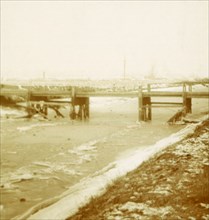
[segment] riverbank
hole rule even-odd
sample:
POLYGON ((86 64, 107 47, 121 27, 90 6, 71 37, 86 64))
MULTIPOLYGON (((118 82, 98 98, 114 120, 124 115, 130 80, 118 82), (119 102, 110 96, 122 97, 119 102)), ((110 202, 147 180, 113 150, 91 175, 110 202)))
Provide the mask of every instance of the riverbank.
MULTIPOLYGON (((156 121, 148 123, 136 123, 137 115, 137 99, 100 99, 96 98, 91 100, 92 106, 91 113, 91 117, 89 121, 71 121, 67 115, 66 109, 61 110, 66 114, 66 118, 60 119, 55 118, 51 114, 51 120, 44 120, 37 117, 30 120, 15 118, 25 114, 12 109, 6 109, 1 119, 1 125, 2 129, 1 134, 1 182, 0 186, 1 200, 1 208, 0 213, 2 219, 11 219, 26 212, 35 206, 49 199, 59 196, 71 187, 86 178, 90 177, 96 172, 101 170, 109 164, 131 152, 138 148, 143 148, 153 144, 163 138, 181 129, 184 125, 169 126, 165 122, 175 109, 157 113, 156 121), (159 133, 154 133, 157 128, 159 133)), ((203 113, 197 111, 198 115, 203 113)))
MULTIPOLYGON (((92 107, 90 120, 84 122, 72 121, 67 117, 64 119, 53 118, 48 121, 38 118, 30 120, 14 118, 17 112, 10 111, 11 114, 5 114, 6 117, 1 118, 1 155, 1 215, 2 219, 11 219, 18 215, 29 216, 41 209, 59 200, 75 186, 77 192, 79 193, 85 180, 92 180, 94 176, 107 172, 106 168, 112 168, 118 160, 128 156, 137 150, 142 151, 153 145, 163 139, 181 130, 186 125, 180 124, 169 126, 165 121, 177 110, 168 108, 166 110, 156 109, 153 113, 153 121, 146 123, 140 123, 136 122, 137 116, 137 99, 116 98, 106 99, 91 99, 92 107)), ((196 119, 203 116, 208 109, 207 103, 203 100, 199 99, 193 101, 193 112, 192 117, 196 119)))
POLYGON ((125 176, 118 179, 108 188, 105 194, 97 198, 93 198, 89 204, 79 210, 77 214, 67 220, 103 220, 136 219, 151 220, 172 219, 209 220, 209 155, 208 151, 209 145, 209 120, 207 120, 196 128, 194 133, 180 142, 170 146, 147 161, 135 170, 129 173, 125 176))

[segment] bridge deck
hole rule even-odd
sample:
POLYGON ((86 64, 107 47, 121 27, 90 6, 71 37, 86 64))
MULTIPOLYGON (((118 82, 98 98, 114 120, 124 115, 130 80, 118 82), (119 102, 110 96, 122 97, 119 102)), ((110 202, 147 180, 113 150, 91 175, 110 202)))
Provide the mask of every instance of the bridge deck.
MULTIPOLYGON (((131 97, 138 97, 138 91, 129 91, 117 92, 98 91, 94 92, 76 92, 76 97, 131 97)), ((50 91, 43 90, 37 91, 31 90, 30 93, 33 96, 40 96, 44 97, 45 96, 49 97, 51 96, 57 97, 55 96, 62 97, 72 97, 72 95, 71 91, 53 90, 48 90, 50 91)), ((182 97, 183 93, 184 92, 166 91, 153 91, 149 92, 143 92, 143 96, 146 97, 182 97)), ((29 95, 28 90, 12 89, 1 89, 0 95, 3 96, 10 96, 14 95, 21 96, 25 96, 29 95)), ((187 92, 187 97, 192 98, 209 98, 209 92, 187 92)))

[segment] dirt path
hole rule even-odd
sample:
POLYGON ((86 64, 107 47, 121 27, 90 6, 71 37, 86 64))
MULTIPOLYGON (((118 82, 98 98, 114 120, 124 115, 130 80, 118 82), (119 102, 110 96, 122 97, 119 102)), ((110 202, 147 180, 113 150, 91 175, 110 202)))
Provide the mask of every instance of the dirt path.
POLYGON ((94 198, 86 207, 81 208, 79 212, 67 220, 100 220, 105 219, 109 220, 126 219, 155 220, 166 219, 175 220, 179 219, 200 220, 209 220, 209 142, 209 121, 207 120, 202 126, 197 128, 194 134, 190 137, 166 149, 151 159, 144 163, 138 168, 124 177, 117 180, 114 185, 109 187, 106 193, 102 196, 98 198, 94 198))

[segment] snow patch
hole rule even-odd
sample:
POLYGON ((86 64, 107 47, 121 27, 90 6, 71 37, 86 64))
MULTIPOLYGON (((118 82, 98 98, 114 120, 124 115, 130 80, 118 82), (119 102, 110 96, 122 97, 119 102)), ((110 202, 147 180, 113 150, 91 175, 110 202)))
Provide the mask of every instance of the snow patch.
POLYGON ((154 208, 149 206, 148 205, 143 203, 128 202, 123 205, 121 205, 118 209, 123 212, 131 213, 135 212, 138 213, 141 213, 137 215, 140 216, 161 216, 161 217, 165 216, 170 213, 174 211, 174 209, 170 206, 154 208))

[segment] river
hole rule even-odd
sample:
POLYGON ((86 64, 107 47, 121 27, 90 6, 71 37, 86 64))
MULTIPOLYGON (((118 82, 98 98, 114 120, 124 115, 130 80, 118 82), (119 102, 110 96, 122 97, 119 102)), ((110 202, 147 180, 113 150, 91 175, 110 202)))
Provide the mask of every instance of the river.
MULTIPOLYGON (((137 149, 152 145, 163 138, 181 129, 185 126, 180 124, 170 126, 166 122, 179 108, 153 109, 153 120, 150 122, 137 122, 137 99, 133 98, 91 98, 90 113, 90 119, 87 121, 71 121, 69 118, 59 119, 52 118, 48 121, 37 118, 31 120, 23 119, 14 119, 15 116, 24 114, 23 112, 6 108, 2 108, 1 127, 1 219, 10 219, 23 213, 31 207, 40 202, 57 195, 61 194, 75 184, 92 175, 117 159, 122 158, 137 149)), ((197 118, 202 115, 208 110, 207 102, 201 99, 193 100, 193 117, 197 118)), ((66 116, 69 109, 65 109, 66 116)))

